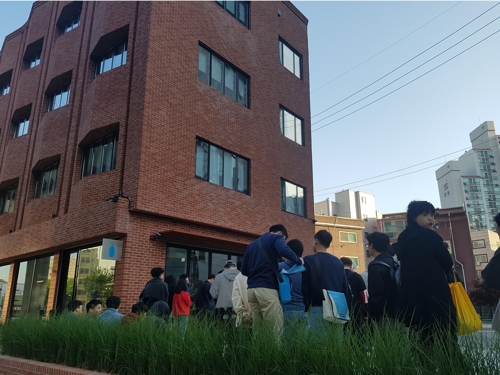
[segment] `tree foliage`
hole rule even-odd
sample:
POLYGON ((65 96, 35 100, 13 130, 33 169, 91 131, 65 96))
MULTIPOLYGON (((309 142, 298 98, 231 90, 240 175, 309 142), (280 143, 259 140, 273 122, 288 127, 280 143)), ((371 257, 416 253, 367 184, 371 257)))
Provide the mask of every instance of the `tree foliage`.
POLYGON ((112 295, 113 291, 114 279, 114 272, 108 269, 99 267, 90 272, 85 278, 83 282, 86 294, 89 299, 98 297, 103 300, 105 300, 112 295))
POLYGON ((489 288, 486 284, 483 279, 479 277, 474 279, 473 282, 475 289, 468 293, 470 298, 472 302, 475 306, 495 306, 498 302, 500 298, 500 291, 489 288))

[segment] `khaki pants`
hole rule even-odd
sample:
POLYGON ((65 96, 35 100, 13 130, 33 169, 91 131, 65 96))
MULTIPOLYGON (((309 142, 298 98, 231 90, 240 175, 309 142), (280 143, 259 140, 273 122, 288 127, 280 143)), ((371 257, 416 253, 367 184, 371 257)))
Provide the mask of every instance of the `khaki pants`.
POLYGON ((272 324, 274 333, 278 336, 281 337, 283 326, 283 313, 279 297, 278 291, 273 289, 265 288, 250 288, 248 291, 248 301, 253 314, 254 324, 258 324, 259 319, 272 324))

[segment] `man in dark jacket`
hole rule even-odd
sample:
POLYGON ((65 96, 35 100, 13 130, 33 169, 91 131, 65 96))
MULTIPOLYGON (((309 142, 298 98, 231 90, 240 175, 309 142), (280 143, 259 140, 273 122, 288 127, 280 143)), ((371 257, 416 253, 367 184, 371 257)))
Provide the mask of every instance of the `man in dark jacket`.
POLYGON ((198 289, 195 296, 195 305, 197 313, 200 317, 212 317, 214 313, 215 307, 215 303, 211 294, 210 289, 215 278, 215 274, 210 274, 207 279, 198 289))
POLYGON ((390 318, 397 318, 397 288, 396 283, 391 276, 391 269, 394 264, 394 259, 387 251, 390 241, 388 235, 380 232, 373 232, 367 236, 369 255, 375 259, 368 265, 368 283, 369 287, 368 292, 369 295, 368 308, 370 319, 376 321, 380 321, 383 317, 390 318), (383 264, 378 263, 383 262, 383 264))
POLYGON ((450 333, 456 335, 456 313, 446 275, 452 269, 453 261, 443 242, 442 238, 433 230, 435 209, 431 203, 424 201, 411 201, 408 207, 407 216, 408 227, 401 233, 395 246, 398 259, 401 263, 401 289, 403 306, 406 310, 405 319, 407 326, 419 332, 422 340, 432 342, 435 335, 450 333))
POLYGON ((283 257, 298 265, 303 263, 302 259, 299 257, 287 246, 285 241, 288 236, 286 229, 282 224, 272 225, 269 231, 256 240, 249 244, 243 259, 241 267, 241 271, 243 275, 248 277, 248 299, 254 318, 254 323, 262 319, 271 322, 277 338, 281 337, 281 333, 283 328, 283 314, 278 292, 278 281, 277 276, 274 271, 278 269, 278 263, 283 257))
POLYGON ((172 307, 172 303, 173 297, 177 288, 177 280, 175 276, 174 275, 170 275, 165 278, 165 282, 167 285, 169 294, 168 299, 168 303, 169 307, 172 307))
POLYGON ((353 264, 352 260, 347 257, 341 257, 340 260, 344 266, 344 271, 348 282, 351 288, 353 298, 352 299, 352 306, 350 310, 350 319, 349 325, 355 329, 359 329, 364 324, 366 320, 367 313, 366 309, 368 301, 368 294, 366 286, 362 276, 352 270, 353 264))
MULTIPOLYGON (((345 294, 348 305, 351 305, 351 294, 349 290, 343 264, 338 258, 327 252, 332 240, 331 234, 325 230, 320 230, 315 234, 313 244, 313 250, 315 254, 304 257, 304 265, 307 270, 303 272, 302 279, 302 290, 306 311, 309 311, 310 332, 314 335, 317 341, 324 341, 327 339, 326 332, 327 321, 323 319, 323 289, 331 291, 340 292, 345 294)), ((335 323, 334 340, 341 341, 343 337, 343 326, 335 323)))
MULTIPOLYGON (((481 273, 482 277, 487 285, 487 286, 491 288, 500 290, 500 248, 496 250, 494 257, 490 259, 490 260, 485 269, 481 273)), ((500 235, 500 213, 494 217, 495 224, 495 228, 496 232, 500 235)))
POLYGON ((144 289, 141 293, 139 297, 150 309, 154 303, 158 301, 163 301, 168 303, 169 293, 168 287, 164 280, 164 269, 160 267, 156 267, 151 269, 151 274, 152 278, 146 285, 144 289))

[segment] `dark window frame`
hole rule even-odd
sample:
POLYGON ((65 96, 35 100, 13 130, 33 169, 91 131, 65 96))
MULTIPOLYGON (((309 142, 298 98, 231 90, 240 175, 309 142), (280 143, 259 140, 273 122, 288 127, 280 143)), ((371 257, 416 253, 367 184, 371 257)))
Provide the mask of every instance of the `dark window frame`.
POLYGON ((128 47, 128 37, 125 37, 115 44, 103 54, 94 60, 95 64, 94 71, 94 78, 109 71, 115 69, 124 65, 126 65, 127 61, 128 47), (120 60, 119 65, 114 66, 115 59, 120 55, 120 60), (111 67, 107 68, 106 63, 107 60, 111 60, 111 67), (117 52, 122 46, 123 48, 118 54, 117 52))
POLYGON ((8 95, 10 92, 10 88, 12 77, 13 70, 12 69, 8 71, 1 74, 0 75, 0 97, 3 96, 8 95))
POLYGON ((4 189, 0 190, 0 215, 7 214, 14 212, 15 206, 16 196, 17 198, 18 182, 4 189), (7 206, 7 202, 10 204, 7 206))
POLYGON ((294 113, 287 108, 282 105, 279 106, 280 126, 280 130, 282 135, 288 139, 302 146, 306 145, 305 144, 304 139, 304 119, 294 113), (296 138, 297 132, 296 128, 297 124, 297 120, 301 120, 301 128, 300 130, 301 142, 297 142, 297 140, 295 139, 292 139, 286 135, 284 130, 285 128, 285 123, 284 125, 285 119, 284 112, 286 112, 295 118, 295 122, 294 125, 295 129, 294 133, 295 137, 296 138))
POLYGON ((55 195, 57 190, 57 183, 59 171, 59 161, 56 161, 47 167, 40 170, 34 172, 35 178, 35 186, 33 198, 35 199, 42 198, 55 195), (46 181, 46 177, 49 181, 46 182, 50 185, 46 188, 45 195, 44 192, 44 182, 46 181), (51 189, 50 182, 53 173, 55 173, 54 182, 51 189))
POLYGON ((214 1, 225 10, 234 18, 246 27, 246 28, 250 28, 250 2, 248 1, 214 1), (246 16, 244 21, 243 19, 242 21, 240 12, 241 10, 240 5, 242 5, 247 8, 246 9, 246 16), (227 7, 227 3, 234 3, 234 13, 227 7))
POLYGON ((31 113, 28 113, 24 118, 23 120, 17 121, 13 123, 13 138, 18 138, 28 134, 30 122, 30 117, 31 113), (22 124, 22 129, 21 127, 22 124))
POLYGON ((70 95, 71 81, 69 81, 63 85, 58 89, 51 93, 48 99, 48 106, 47 111, 49 112, 55 110, 64 106, 68 105, 70 101, 70 95), (57 107, 54 106, 57 101, 57 96, 60 96, 59 101, 59 105, 58 103, 57 107), (64 96, 65 93, 67 93, 66 97, 66 101, 64 104, 62 103, 64 96))
POLYGON ((303 186, 299 185, 284 178, 281 178, 281 207, 282 211, 299 216, 303 217, 307 217, 306 197, 306 193, 307 189, 303 186), (286 189, 286 183, 290 184, 296 187, 296 195, 295 199, 297 200, 297 212, 287 210, 286 189), (304 213, 300 214, 299 203, 298 198, 299 200, 298 188, 302 188, 303 193, 302 204, 303 202, 302 208, 303 212, 304 213))
POLYGON ((60 28, 61 34, 65 34, 71 31, 80 26, 81 17, 81 13, 82 9, 80 7, 73 15, 68 18, 60 28))
POLYGON ((118 152, 118 146, 119 132, 117 130, 99 139, 94 142, 83 147, 82 153, 81 176, 81 180, 85 177, 112 171, 116 169, 117 156, 118 152), (111 155, 109 169, 103 171, 104 159, 105 155, 104 150, 107 145, 111 145, 111 155), (99 158, 99 166, 94 170, 94 158, 97 154, 99 158), (95 152, 98 147, 99 149, 98 153, 95 152), (93 158, 90 162, 89 158, 93 158))
POLYGON ((250 77, 244 72, 201 43, 198 46, 198 79, 228 97, 247 108, 250 108, 250 77), (220 82, 214 79, 212 74, 214 69, 213 64, 214 58, 220 60, 222 70, 220 71, 221 75, 220 82), (208 66, 208 72, 204 72, 200 70, 200 56, 202 51, 207 52, 209 57, 208 66), (234 90, 230 90, 226 85, 226 70, 231 68, 234 72, 234 90), (245 91, 242 101, 240 100, 240 79, 244 79, 245 91), (234 91, 234 96, 229 92, 234 91))
POLYGON ((195 177, 199 179, 243 194, 250 195, 250 159, 246 158, 231 151, 214 144, 203 139, 197 137, 195 145, 195 177), (220 176, 222 183, 213 182, 210 177, 211 161, 211 146, 222 152, 222 176, 220 176), (204 143, 207 147, 206 171, 204 169, 204 176, 198 175, 198 143, 200 142, 204 143), (232 187, 226 186, 224 173, 225 173, 226 154, 235 159, 235 165, 233 168, 232 187), (238 189, 239 164, 240 166, 239 160, 246 162, 246 184, 243 183, 243 189, 238 189))
POLYGON ((279 61, 282 66, 293 74, 298 78, 302 80, 303 78, 303 56, 295 49, 288 43, 280 37, 279 38, 279 61), (293 72, 284 65, 284 53, 283 46, 286 46, 294 55, 293 62, 294 60, 294 67, 293 72), (297 70, 295 66, 295 56, 298 56, 299 60, 299 68, 298 70, 299 74, 298 76, 296 72, 297 70))

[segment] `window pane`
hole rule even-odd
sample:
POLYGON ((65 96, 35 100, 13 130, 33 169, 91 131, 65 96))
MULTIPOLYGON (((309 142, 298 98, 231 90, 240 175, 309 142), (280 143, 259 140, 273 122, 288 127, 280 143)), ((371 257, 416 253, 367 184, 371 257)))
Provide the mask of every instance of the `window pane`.
POLYGON ((217 275, 218 272, 224 269, 224 266, 228 259, 228 255, 224 254, 216 253, 212 253, 212 257, 211 272, 217 275))
POLYGON ((104 59, 103 63, 103 67, 101 73, 103 73, 109 71, 111 68, 112 70, 112 60, 113 60, 111 56, 108 56, 110 57, 104 59))
POLYGON ((198 68, 198 78, 204 82, 208 84, 210 83, 209 75, 210 69, 210 53, 204 48, 200 46, 199 45, 198 51, 199 55, 198 68))
POLYGON ((69 88, 67 88, 65 92, 64 90, 61 94, 61 106, 67 105, 69 102, 69 88))
POLYGON ((210 145, 210 155, 209 178, 209 182, 214 183, 218 185, 222 185, 223 165, 223 151, 214 146, 210 145))
POLYGON ((294 53, 285 45, 283 45, 283 60, 284 58, 283 64, 286 68, 292 72, 294 71, 294 53))
POLYGON ((203 282, 208 278, 209 258, 209 253, 204 251, 192 250, 187 250, 190 254, 189 280, 191 285, 194 286, 200 281, 203 282))
POLYGON ((102 143, 100 142, 98 143, 93 148, 93 157, 92 174, 96 174, 101 173, 102 169, 102 143))
POLYGON ((223 176, 224 182, 224 187, 236 190, 235 181, 236 175, 235 171, 236 163, 236 157, 230 153, 228 152, 224 152, 224 172, 223 176))
POLYGON ((112 143, 113 138, 107 140, 107 143, 104 143, 103 148, 103 157, 102 168, 102 172, 106 172, 111 170, 112 168, 113 147, 113 141, 112 143))
POLYGON ((284 135, 288 138, 294 141, 295 141, 295 116, 286 111, 284 111, 284 128, 285 132, 284 135))
POLYGON ((296 118, 295 123, 295 140, 297 143, 302 145, 303 144, 302 137, 302 120, 298 118, 296 118))
POLYGON ((248 79, 243 74, 239 73, 238 76, 238 103, 239 103, 247 107, 248 107, 248 79))
POLYGON ((282 42, 280 40, 279 43, 279 58, 280 64, 284 65, 283 64, 283 48, 284 46, 282 42))
POLYGON ((125 44, 121 43, 115 47, 113 52, 114 56, 113 57, 112 68, 114 68, 118 67, 122 65, 122 54, 124 49, 124 45, 125 44))
POLYGON ((9 286, 8 282, 9 278, 10 269, 10 265, 0 266, 0 290, 1 294, 0 303, 0 317, 1 319, 4 304, 6 303, 5 298, 6 291, 8 290, 9 286))
POLYGON ((283 136, 284 134, 284 110, 280 108, 279 115, 280 116, 279 120, 280 126, 280 131, 283 136))
POLYGON ((238 178, 237 183, 237 190, 241 192, 248 193, 248 161, 242 158, 238 158, 237 161, 238 178))
POLYGON ((235 1, 227 1, 225 2, 226 4, 226 8, 230 13, 234 15, 235 13, 235 1))
POLYGON ((56 169, 52 169, 51 171, 47 173, 49 177, 48 179, 49 183, 47 192, 47 196, 54 195, 55 191, 56 179, 57 175, 57 171, 56 169))
POLYGON ((221 60, 217 57, 213 55, 211 57, 212 64, 211 77, 211 86, 218 90, 218 91, 223 92, 222 83, 222 81, 224 65, 221 60))
POLYGON ((296 54, 294 54, 294 71, 295 75, 299 78, 301 78, 301 68, 300 57, 296 54))
POLYGON ((243 2, 238 2, 238 18, 244 25, 248 26, 247 18, 248 10, 248 4, 249 3, 241 1, 243 2))
POLYGON ((50 176, 50 171, 46 171, 42 173, 42 182, 41 197, 43 197, 47 196, 49 184, 50 176))
POLYGON ((296 186, 288 182, 285 182, 286 202, 286 209, 287 211, 292 213, 296 213, 297 209, 297 205, 296 201, 297 195, 297 191, 296 186))
POLYGON ((297 211, 296 213, 302 216, 306 215, 305 214, 305 213, 304 206, 305 208, 304 201, 304 189, 300 187, 297 187, 297 211))
POLYGON ((187 271, 187 250, 182 248, 178 248, 169 246, 167 247, 166 264, 165 275, 173 275, 177 281, 181 274, 185 274, 187 271))
POLYGON ((208 151, 209 147, 207 143, 198 139, 196 141, 196 163, 195 172, 196 176, 205 180, 208 180, 208 151))
POLYGON ((225 80, 224 78, 225 87, 224 94, 233 99, 234 100, 236 100, 236 73, 232 67, 226 64, 225 69, 225 80))

